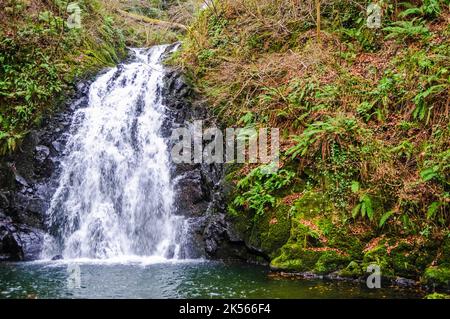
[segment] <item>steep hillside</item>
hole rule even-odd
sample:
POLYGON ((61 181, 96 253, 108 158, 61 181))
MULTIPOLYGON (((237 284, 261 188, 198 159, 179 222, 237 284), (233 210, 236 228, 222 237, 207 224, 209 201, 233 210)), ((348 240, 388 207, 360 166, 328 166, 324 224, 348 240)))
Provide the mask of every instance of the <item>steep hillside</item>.
POLYGON ((82 0, 75 2, 63 0, 0 0, 0 155, 14 151, 29 131, 40 123, 44 117, 52 112, 71 92, 73 83, 83 78, 91 76, 106 66, 112 66, 125 57, 127 46, 150 46, 155 44, 176 42, 184 23, 188 23, 197 7, 194 1, 154 1, 82 0))
POLYGON ((359 277, 364 274, 368 265, 374 263, 380 265, 383 275, 420 279, 424 282, 445 285, 450 284, 449 192, 450 188, 449 45, 449 18, 448 1, 430 0, 401 4, 389 1, 382 2, 382 19, 380 28, 368 28, 366 11, 369 1, 319 1, 278 0, 224 0, 211 3, 190 27, 177 60, 189 74, 192 81, 209 100, 213 111, 221 120, 224 127, 278 127, 282 133, 282 168, 277 173, 266 174, 256 165, 231 165, 227 178, 234 186, 228 209, 236 224, 246 236, 248 244, 262 249, 270 257, 273 268, 325 274, 338 271, 338 275, 359 277))

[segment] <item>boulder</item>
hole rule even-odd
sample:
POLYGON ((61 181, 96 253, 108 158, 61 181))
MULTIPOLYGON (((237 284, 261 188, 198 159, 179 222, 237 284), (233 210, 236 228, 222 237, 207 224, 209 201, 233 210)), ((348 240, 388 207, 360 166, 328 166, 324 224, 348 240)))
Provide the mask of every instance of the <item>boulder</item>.
POLYGON ((0 217, 0 260, 15 261, 26 261, 38 259, 41 251, 44 233, 40 230, 21 224, 18 225, 12 222, 12 219, 8 217, 0 217))

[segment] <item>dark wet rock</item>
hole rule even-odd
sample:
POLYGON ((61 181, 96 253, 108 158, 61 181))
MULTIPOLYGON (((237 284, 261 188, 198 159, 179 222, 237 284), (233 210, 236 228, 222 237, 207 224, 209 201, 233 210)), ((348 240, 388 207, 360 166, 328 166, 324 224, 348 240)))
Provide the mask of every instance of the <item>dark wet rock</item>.
POLYGON ((35 149, 35 159, 40 163, 44 163, 47 158, 49 157, 50 153, 50 149, 46 146, 42 145, 38 145, 35 149))
POLYGON ((18 244, 14 235, 15 229, 10 218, 6 218, 2 217, 4 218, 0 218, 0 261, 5 260, 9 261, 12 260, 21 260, 23 255, 21 249, 20 245, 18 244))
POLYGON ((44 229, 44 214, 48 207, 54 189, 51 182, 51 178, 58 169, 58 164, 53 158, 64 150, 65 134, 69 129, 73 112, 76 108, 85 106, 90 81, 79 83, 72 99, 68 99, 66 103, 61 106, 61 110, 48 117, 43 119, 41 127, 30 132, 25 138, 15 153, 0 158, 0 260, 32 260, 38 258, 42 248, 44 229))
POLYGON ((56 152, 61 153, 63 151, 64 147, 60 142, 56 141, 55 141, 51 144, 52 146, 56 152))
POLYGON ((398 277, 394 279, 393 283, 398 286, 405 287, 412 287, 417 285, 417 283, 415 280, 399 277, 398 277))
POLYGON ((44 235, 44 231, 23 225, 19 227, 18 238, 19 238, 23 254, 23 260, 26 261, 38 259, 41 253, 44 235))
POLYGON ((62 260, 64 259, 62 255, 56 255, 50 259, 53 261, 62 260))
POLYGON ((79 82, 76 86, 77 91, 76 96, 77 99, 82 98, 87 95, 88 95, 91 83, 93 82, 89 80, 90 81, 83 81, 79 82))
POLYGON ((42 245, 43 237, 44 234, 42 230, 37 229, 21 224, 18 225, 13 223, 11 218, 7 217, 0 217, 0 260, 15 261, 23 261, 34 260, 38 258, 40 254, 42 245))
POLYGON ((238 260, 261 264, 268 264, 270 259, 265 252, 258 248, 250 245, 246 242, 241 234, 237 232, 234 225, 227 215, 225 210, 224 210, 212 215, 207 224, 203 235, 206 245, 204 246, 209 257, 217 259, 230 260, 238 260))
POLYGON ((180 214, 190 216, 200 216, 204 214, 210 203, 210 198, 211 196, 209 186, 212 187, 208 181, 208 178, 200 168, 198 168, 178 174, 178 182, 176 185, 175 189, 177 193, 177 203, 176 201, 177 208, 180 214))
POLYGON ((29 187, 29 185, 25 178, 20 175, 17 172, 15 175, 15 179, 17 183, 18 183, 22 186, 29 187))
POLYGON ((16 193, 12 198, 10 209, 10 213, 17 222, 21 223, 35 227, 42 228, 43 226, 43 220, 46 209, 48 205, 48 201, 35 195, 28 192, 24 194, 22 193, 16 193))
POLYGON ((205 247, 207 253, 211 256, 215 255, 217 253, 220 244, 226 236, 226 225, 224 219, 224 215, 220 214, 211 217, 207 226, 204 231, 205 247))
MULTIPOLYGON (((175 165, 172 169, 172 176, 177 180, 176 191, 177 214, 187 216, 190 224, 190 247, 194 247, 186 254, 190 257, 205 256, 216 259, 228 259, 247 261, 267 264, 268 258, 265 253, 254 247, 248 245, 241 234, 236 230, 227 212, 226 202, 227 186, 223 179, 224 175, 224 167, 220 164, 189 164, 183 163, 175 165)), ((180 72, 173 70, 166 73, 162 89, 163 102, 167 108, 167 119, 163 126, 162 134, 167 138, 171 137, 173 129, 181 127, 186 128, 196 120, 203 120, 203 129, 218 126, 210 119, 214 118, 209 115, 207 106, 197 94, 189 86, 180 72)))

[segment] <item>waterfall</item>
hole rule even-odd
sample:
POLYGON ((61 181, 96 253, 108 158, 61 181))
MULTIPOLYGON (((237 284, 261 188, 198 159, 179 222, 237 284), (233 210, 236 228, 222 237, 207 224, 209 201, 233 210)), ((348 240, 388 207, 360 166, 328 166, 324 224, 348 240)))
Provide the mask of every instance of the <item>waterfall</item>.
POLYGON ((61 161, 61 170, 57 187, 47 213, 47 225, 51 235, 46 239, 44 255, 61 254, 66 258, 89 258, 102 259, 126 256, 158 256, 166 258, 177 258, 180 250, 182 229, 184 222, 183 217, 172 214, 174 202, 174 187, 170 172, 170 158, 167 144, 160 131, 165 118, 161 92, 164 70, 161 60, 168 46, 156 46, 149 49, 132 49, 132 58, 127 62, 99 76, 90 86, 88 106, 75 110, 64 156, 61 161))

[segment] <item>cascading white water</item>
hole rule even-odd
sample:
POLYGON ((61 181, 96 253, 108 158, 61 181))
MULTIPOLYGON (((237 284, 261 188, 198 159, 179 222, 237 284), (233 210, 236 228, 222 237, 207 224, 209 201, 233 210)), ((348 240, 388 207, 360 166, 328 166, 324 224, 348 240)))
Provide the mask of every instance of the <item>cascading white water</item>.
POLYGON ((66 258, 96 258, 101 259, 125 256, 158 256, 168 258, 177 258, 179 247, 177 235, 183 223, 183 217, 172 215, 174 194, 170 173, 170 160, 166 142, 159 133, 165 116, 160 91, 164 70, 160 60, 168 46, 157 46, 150 49, 132 49, 135 56, 132 61, 114 68, 97 78, 90 88, 88 106, 75 112, 58 185, 48 212, 48 226, 52 234, 46 241, 44 253, 48 257, 59 252, 66 258))

